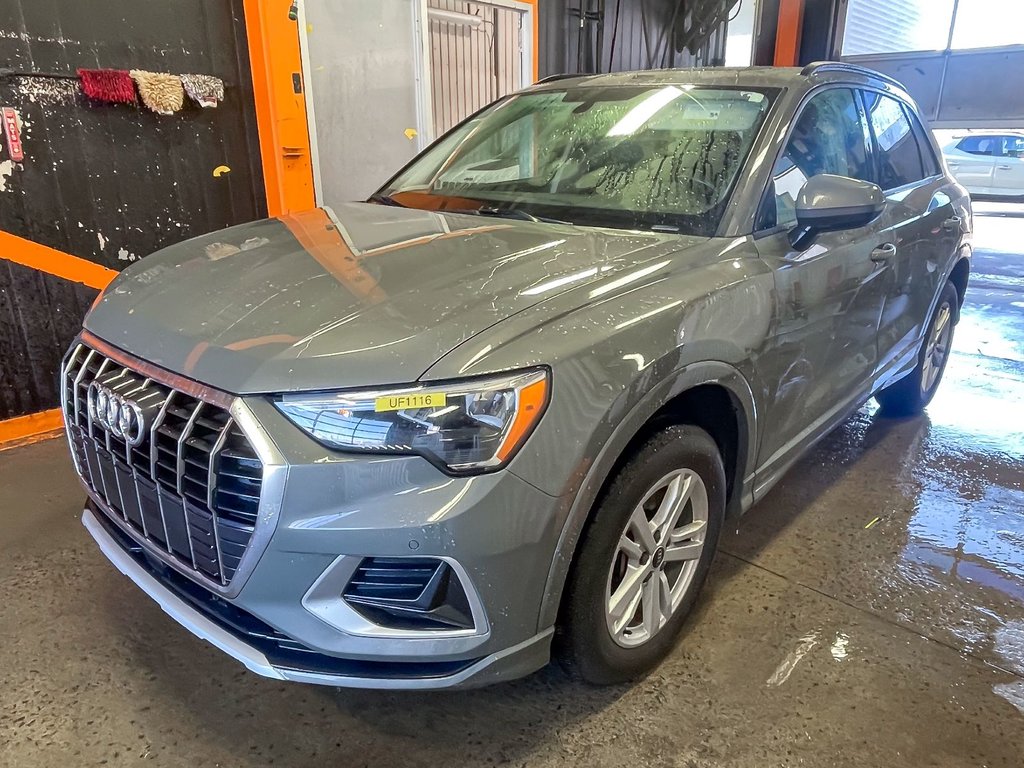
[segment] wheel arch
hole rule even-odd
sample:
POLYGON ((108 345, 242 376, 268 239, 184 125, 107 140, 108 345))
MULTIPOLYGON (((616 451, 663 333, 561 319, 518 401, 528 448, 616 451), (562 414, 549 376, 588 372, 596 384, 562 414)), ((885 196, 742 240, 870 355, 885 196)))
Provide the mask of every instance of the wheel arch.
POLYGON ((961 252, 948 278, 953 284, 957 291, 959 308, 964 304, 970 271, 970 257, 963 252, 961 252))
POLYGON ((727 474, 727 518, 741 514, 752 502, 750 475, 754 466, 756 445, 756 412, 753 394, 747 379, 733 366, 720 362, 703 362, 688 366, 655 387, 622 420, 590 467, 575 497, 560 535, 555 557, 550 568, 539 618, 539 627, 550 627, 557 619, 567 578, 575 558, 578 542, 596 504, 617 470, 652 433, 669 424, 689 423, 707 430, 722 452, 727 474))

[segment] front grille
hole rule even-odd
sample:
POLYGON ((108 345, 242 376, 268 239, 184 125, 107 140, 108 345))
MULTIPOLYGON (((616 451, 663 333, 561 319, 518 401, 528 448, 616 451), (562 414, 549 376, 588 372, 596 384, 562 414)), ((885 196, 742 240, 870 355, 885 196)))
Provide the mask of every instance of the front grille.
POLYGON ((141 375, 83 344, 77 344, 65 362, 62 385, 65 419, 78 468, 86 484, 107 504, 104 511, 183 566, 225 587, 234 575, 255 529, 264 467, 244 434, 225 409, 141 375), (89 385, 95 382, 137 404, 147 419, 142 443, 134 447, 91 419, 87 403, 89 385))

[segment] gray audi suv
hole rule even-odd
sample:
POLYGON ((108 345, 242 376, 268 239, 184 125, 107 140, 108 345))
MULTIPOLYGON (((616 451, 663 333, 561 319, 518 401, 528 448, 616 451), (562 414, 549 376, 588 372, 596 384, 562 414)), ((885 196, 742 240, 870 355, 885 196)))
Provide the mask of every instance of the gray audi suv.
POLYGON ((970 271, 971 210, 966 191, 949 174, 912 101, 896 81, 849 65, 825 63, 798 69, 675 70, 550 79, 493 104, 435 142, 368 200, 238 226, 165 248, 122 272, 97 301, 63 364, 63 407, 71 450, 88 497, 82 521, 105 555, 178 622, 263 676, 337 686, 435 688, 480 685, 531 673, 556 655, 574 675, 596 684, 624 681, 646 673, 670 652, 705 580, 724 521, 749 509, 812 444, 873 396, 889 414, 914 414, 928 405, 942 376, 970 271))

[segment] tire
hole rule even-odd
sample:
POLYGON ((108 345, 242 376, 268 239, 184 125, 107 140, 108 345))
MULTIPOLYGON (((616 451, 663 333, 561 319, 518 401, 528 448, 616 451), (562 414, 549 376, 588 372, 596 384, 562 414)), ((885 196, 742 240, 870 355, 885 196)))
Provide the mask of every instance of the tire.
POLYGON ((937 306, 929 323, 918 357, 917 365, 910 374, 875 394, 875 398, 880 405, 883 414, 889 416, 911 416, 921 413, 934 397, 942 378, 950 353, 955 325, 959 318, 959 297, 954 285, 948 280, 941 291, 937 306))
POLYGON ((683 622, 692 609, 714 558, 725 511, 726 482, 723 463, 715 442, 706 431, 690 425, 670 426, 652 436, 616 474, 609 487, 599 500, 581 540, 567 586, 556 650, 570 674, 594 684, 614 684, 634 679, 650 671, 673 649, 683 622), (684 499, 682 505, 667 503, 671 492, 684 499), (655 599, 668 610, 649 611, 655 599), (649 537, 644 536, 638 518, 642 513, 649 537), (622 598, 614 603, 620 610, 612 612, 612 596, 622 598), (671 510, 678 510, 673 524, 671 510))

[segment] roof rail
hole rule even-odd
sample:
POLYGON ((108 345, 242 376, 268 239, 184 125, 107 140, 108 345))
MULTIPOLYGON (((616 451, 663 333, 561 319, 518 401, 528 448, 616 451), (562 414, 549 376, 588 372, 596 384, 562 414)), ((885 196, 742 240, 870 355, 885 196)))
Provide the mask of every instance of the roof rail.
POLYGON ((561 80, 587 76, 587 73, 561 73, 547 76, 536 81, 534 84, 542 84, 561 80))
POLYGON ((893 77, 871 69, 847 62, 825 61, 817 61, 807 65, 799 72, 803 76, 809 76, 824 72, 843 72, 862 75, 882 80, 905 90, 905 86, 893 77))

